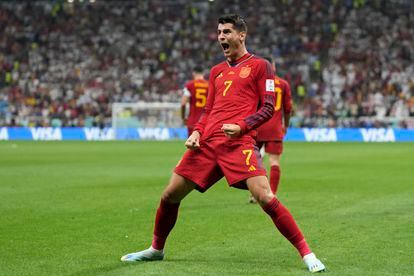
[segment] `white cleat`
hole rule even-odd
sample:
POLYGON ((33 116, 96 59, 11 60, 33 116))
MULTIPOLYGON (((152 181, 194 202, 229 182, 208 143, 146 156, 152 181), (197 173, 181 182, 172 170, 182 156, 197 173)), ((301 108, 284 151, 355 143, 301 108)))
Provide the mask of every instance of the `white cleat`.
POLYGON ((316 257, 314 253, 311 253, 304 256, 303 259, 304 262, 308 268, 308 270, 312 273, 321 272, 325 271, 325 267, 323 263, 318 259, 316 257))
POLYGON ((257 201, 251 194, 249 197, 249 203, 256 204, 257 202, 257 201))
POLYGON ((158 261, 163 260, 164 256, 164 254, 163 250, 158 250, 154 249, 151 245, 151 247, 145 250, 133 253, 130 253, 121 257, 121 261, 124 262, 128 262, 147 261, 158 261))

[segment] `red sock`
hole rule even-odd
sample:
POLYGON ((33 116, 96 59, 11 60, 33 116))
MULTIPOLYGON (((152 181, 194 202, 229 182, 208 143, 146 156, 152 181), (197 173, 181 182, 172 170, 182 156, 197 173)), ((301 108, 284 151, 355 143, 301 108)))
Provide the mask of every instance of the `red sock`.
POLYGON ((287 208, 282 205, 275 197, 266 206, 262 207, 265 212, 270 216, 275 225, 283 236, 290 241, 293 246, 297 249, 302 257, 312 252, 310 249, 294 219, 287 208))
POLYGON ((159 207, 157 210, 156 218, 155 220, 154 235, 152 243, 152 246, 154 249, 161 250, 163 249, 167 238, 170 232, 173 228, 177 219, 179 207, 180 203, 170 203, 166 201, 161 200, 159 207))
POLYGON ((275 165, 276 166, 271 166, 270 171, 270 187, 273 194, 276 194, 280 179, 281 172, 279 166, 275 165))

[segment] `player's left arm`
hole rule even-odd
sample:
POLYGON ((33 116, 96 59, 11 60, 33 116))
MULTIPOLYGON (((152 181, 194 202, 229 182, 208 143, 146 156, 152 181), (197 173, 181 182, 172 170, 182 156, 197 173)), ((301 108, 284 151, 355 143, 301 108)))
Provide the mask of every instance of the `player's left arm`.
POLYGON ((259 65, 257 70, 256 81, 257 92, 261 100, 262 105, 257 112, 251 115, 236 123, 236 124, 240 126, 240 135, 260 126, 272 117, 274 110, 275 101, 274 72, 271 65, 268 61, 263 61, 259 65))
POLYGON ((290 119, 293 113, 293 103, 292 99, 290 86, 288 82, 286 80, 285 85, 285 87, 283 97, 283 109, 284 129, 284 134, 286 134, 290 123, 290 119))

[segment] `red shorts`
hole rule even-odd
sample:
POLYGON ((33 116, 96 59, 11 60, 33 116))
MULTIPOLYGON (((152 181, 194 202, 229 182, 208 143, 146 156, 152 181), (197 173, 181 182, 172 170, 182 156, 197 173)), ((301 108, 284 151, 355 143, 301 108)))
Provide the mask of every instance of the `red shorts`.
POLYGON ((281 155, 283 151, 283 141, 266 141, 264 142, 257 142, 258 148, 260 149, 263 145, 265 148, 265 152, 270 154, 281 155))
POLYGON ((249 142, 237 140, 224 140, 218 139, 215 141, 201 142, 199 150, 187 150, 180 161, 175 168, 174 172, 192 181, 197 185, 196 189, 203 193, 224 176, 230 186, 243 189, 247 189, 245 180, 251 177, 258 176, 266 176, 266 171, 263 166, 262 160, 258 148, 253 142, 249 142))

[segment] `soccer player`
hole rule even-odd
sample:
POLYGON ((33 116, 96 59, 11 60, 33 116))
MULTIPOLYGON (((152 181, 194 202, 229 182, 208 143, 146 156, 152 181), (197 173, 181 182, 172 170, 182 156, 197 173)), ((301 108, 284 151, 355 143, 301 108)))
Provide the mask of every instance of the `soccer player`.
POLYGON ((193 79, 185 84, 181 101, 181 117, 188 130, 188 137, 193 131, 194 124, 199 120, 203 109, 207 101, 208 81, 205 80, 203 74, 203 70, 200 66, 196 66, 193 70, 193 79), (189 102, 190 107, 188 117, 186 117, 186 106, 189 102))
POLYGON ((325 269, 324 265, 318 260, 309 247, 302 233, 287 208, 276 199, 270 188, 262 162, 254 137, 256 132, 256 128, 272 117, 275 99, 274 80, 274 74, 270 63, 247 52, 245 44, 247 32, 247 26, 244 20, 239 15, 231 14, 218 18, 217 37, 227 60, 213 67, 210 72, 209 83, 209 92, 206 106, 199 121, 195 126, 193 132, 184 144, 188 149, 175 168, 169 182, 162 195, 155 219, 154 233, 152 243, 148 249, 123 256, 120 260, 125 262, 163 260, 164 256, 164 248, 168 235, 176 223, 180 202, 194 189, 203 193, 224 176, 231 187, 248 189, 258 202, 262 208, 270 217, 277 228, 299 252, 310 272, 317 272, 325 269))
MULTIPOLYGON (((280 179, 281 172, 280 167, 280 160, 283 149, 283 138, 287 131, 292 111, 292 100, 290 86, 287 81, 275 75, 275 102, 274 113, 271 119, 260 126, 257 130, 258 134, 256 139, 258 147, 260 148, 264 147, 264 151, 268 154, 270 166, 270 175, 269 180, 272 193, 276 194, 280 179)), ((270 58, 265 58, 271 63, 274 70, 277 70, 274 61, 270 58)), ((255 201, 252 195, 249 201, 254 203, 255 201)))

